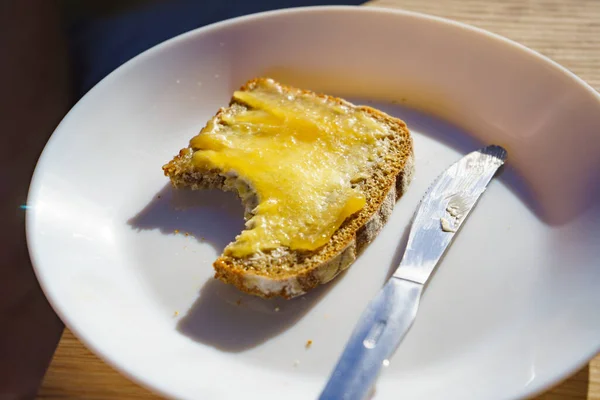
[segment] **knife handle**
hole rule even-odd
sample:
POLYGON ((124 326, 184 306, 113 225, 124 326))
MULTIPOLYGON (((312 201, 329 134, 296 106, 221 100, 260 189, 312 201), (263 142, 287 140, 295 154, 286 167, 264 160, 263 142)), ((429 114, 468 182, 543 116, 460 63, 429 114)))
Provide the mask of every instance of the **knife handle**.
POLYGON ((380 291, 376 297, 371 301, 361 317, 351 336, 345 349, 325 388, 321 394, 318 400, 362 400, 367 396, 377 377, 384 361, 391 356, 412 324, 416 314, 421 294, 423 289, 423 285, 412 281, 396 278, 392 278, 380 291))

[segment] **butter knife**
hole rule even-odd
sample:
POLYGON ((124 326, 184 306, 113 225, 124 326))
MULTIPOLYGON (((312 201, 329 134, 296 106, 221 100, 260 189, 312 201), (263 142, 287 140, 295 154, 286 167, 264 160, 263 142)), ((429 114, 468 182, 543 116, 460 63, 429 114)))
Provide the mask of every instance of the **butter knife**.
POLYGON ((363 313, 348 342, 344 351, 319 398, 323 400, 362 400, 368 395, 382 367, 392 355, 411 326, 416 315, 420 298, 426 284, 439 261, 500 166, 504 164, 507 154, 503 147, 492 145, 470 153, 451 166, 434 181, 421 201, 414 217, 405 252, 398 268, 363 313))

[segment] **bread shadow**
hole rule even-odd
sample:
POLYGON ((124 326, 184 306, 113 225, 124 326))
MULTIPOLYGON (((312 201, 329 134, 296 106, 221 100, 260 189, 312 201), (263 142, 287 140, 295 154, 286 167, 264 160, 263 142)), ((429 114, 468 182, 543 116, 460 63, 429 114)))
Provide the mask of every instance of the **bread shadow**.
POLYGON ((244 210, 239 199, 234 193, 217 190, 176 190, 170 184, 166 184, 140 212, 128 221, 129 225, 138 230, 152 230, 157 229, 164 234, 183 234, 195 237, 198 241, 210 244, 219 252, 244 229, 244 210))
POLYGON ((265 299, 243 293, 232 286, 215 279, 208 280, 202 288, 199 297, 185 315, 177 324, 177 330, 193 340, 227 352, 238 353, 255 347, 282 333, 293 326, 297 322, 339 281, 340 275, 334 281, 316 288, 304 295, 293 299, 287 300, 281 298, 265 299))
MULTIPOLYGON (((241 352, 255 347, 290 328, 298 321, 340 280, 342 273, 334 281, 311 290, 308 294, 291 300, 280 299, 264 299, 242 293, 234 287, 210 277, 202 287, 198 297, 184 316, 180 318, 176 328, 179 332, 193 340, 227 352, 241 352)), ((203 243, 210 244, 219 254, 244 228, 244 211, 240 199, 234 193, 217 190, 201 190, 175 189, 167 183, 139 213, 127 222, 130 226, 138 230, 158 230, 165 235, 186 234, 203 243)))

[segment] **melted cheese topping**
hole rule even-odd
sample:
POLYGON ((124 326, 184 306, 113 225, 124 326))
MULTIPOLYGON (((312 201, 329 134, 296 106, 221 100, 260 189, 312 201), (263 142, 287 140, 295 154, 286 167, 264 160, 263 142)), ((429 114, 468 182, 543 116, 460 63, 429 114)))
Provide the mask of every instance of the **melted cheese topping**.
POLYGON ((326 243, 347 217, 362 209, 366 202, 364 194, 352 184, 367 177, 371 164, 379 157, 382 150, 378 139, 389 134, 387 129, 367 114, 348 105, 342 105, 298 91, 286 92, 272 80, 262 80, 250 91, 234 92, 234 99, 246 105, 249 109, 226 112, 222 117, 223 124, 210 124, 191 141, 194 165, 204 169, 218 169, 223 175, 236 175, 253 189, 258 199, 258 204, 246 224, 247 228, 225 250, 225 254, 242 257, 258 252, 282 247, 305 250, 315 250, 326 243))

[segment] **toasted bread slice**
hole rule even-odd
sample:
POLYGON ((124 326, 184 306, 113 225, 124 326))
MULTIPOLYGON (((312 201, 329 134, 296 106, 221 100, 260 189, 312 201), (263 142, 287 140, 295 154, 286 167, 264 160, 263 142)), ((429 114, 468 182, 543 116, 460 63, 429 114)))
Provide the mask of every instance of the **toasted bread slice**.
MULTIPOLYGON (((411 179, 414 163, 412 138, 404 122, 375 109, 365 106, 356 106, 344 100, 286 86, 264 78, 250 80, 240 90, 244 92, 250 92, 265 84, 276 85, 282 96, 287 95, 312 97, 331 107, 351 107, 353 111, 364 113, 388 132, 379 139, 385 154, 379 154, 364 173, 364 178, 352 185, 365 195, 366 205, 345 219, 325 244, 315 250, 295 249, 283 246, 240 257, 224 252, 214 263, 215 277, 245 292, 267 298, 275 296, 290 298, 300 295, 317 286, 331 280, 350 265, 369 242, 375 238, 390 215, 397 200, 406 190, 411 179)), ((203 167, 192 161, 194 153, 201 150, 190 146, 180 151, 176 157, 162 168, 176 188, 206 189, 213 188, 237 192, 246 208, 246 219, 251 218, 255 208, 260 202, 250 182, 244 182, 234 173, 203 167)), ((229 107, 220 109, 199 135, 210 133, 216 129, 228 129, 226 119, 239 113, 249 111, 251 107, 233 97, 229 107)))

